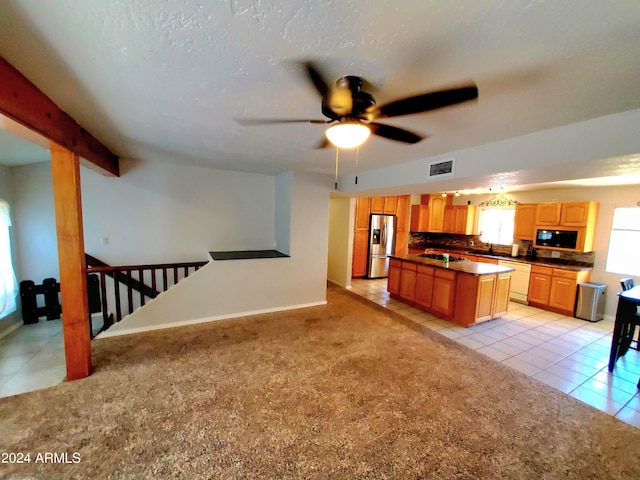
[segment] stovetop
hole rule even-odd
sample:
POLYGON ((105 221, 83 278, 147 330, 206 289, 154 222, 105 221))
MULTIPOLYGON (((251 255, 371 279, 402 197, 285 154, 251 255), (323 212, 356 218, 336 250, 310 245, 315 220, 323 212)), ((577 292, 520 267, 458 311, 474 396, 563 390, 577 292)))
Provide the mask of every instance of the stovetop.
MULTIPOLYGON (((422 257, 439 260, 443 260, 444 259, 444 255, 442 254, 430 253, 424 253, 420 255, 422 257)), ((455 257, 450 255, 449 257, 449 261, 451 262, 467 260, 463 257, 455 257)))

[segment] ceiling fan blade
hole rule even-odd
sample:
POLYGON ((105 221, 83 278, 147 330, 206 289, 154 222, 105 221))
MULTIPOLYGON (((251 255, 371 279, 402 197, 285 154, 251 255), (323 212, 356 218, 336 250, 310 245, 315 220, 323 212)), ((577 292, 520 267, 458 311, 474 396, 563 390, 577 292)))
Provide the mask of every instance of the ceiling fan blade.
POLYGON ((433 92, 415 96, 391 102, 381 106, 371 108, 366 112, 369 119, 387 118, 424 112, 441 108, 476 99, 478 95, 477 85, 473 84, 464 87, 433 92))
POLYGON ((412 144, 414 144, 422 140, 427 137, 417 135, 409 131, 388 125, 373 122, 366 125, 370 128, 372 134, 396 141, 412 144))
POLYGON ((329 93, 330 93, 331 89, 323 77, 314 63, 310 61, 302 63, 306 71, 308 77, 314 85, 316 89, 320 94, 323 100, 327 98, 329 93))
POLYGON ((331 143, 326 136, 323 136, 322 140, 318 142, 318 144, 314 147, 317 149, 322 149, 327 148, 332 145, 331 144, 331 143))
POLYGON ((266 125, 273 124, 301 123, 324 124, 332 122, 328 120, 312 119, 272 119, 244 118, 242 119, 235 119, 236 122, 241 125, 246 126, 266 125))

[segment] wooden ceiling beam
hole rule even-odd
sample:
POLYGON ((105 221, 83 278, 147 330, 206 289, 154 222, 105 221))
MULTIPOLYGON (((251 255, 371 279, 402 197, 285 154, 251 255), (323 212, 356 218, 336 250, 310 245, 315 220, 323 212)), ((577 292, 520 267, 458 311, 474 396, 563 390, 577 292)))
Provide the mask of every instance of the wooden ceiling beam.
POLYGON ((119 158, 90 133, 83 128, 70 116, 62 110, 47 96, 2 57, 0 55, 0 113, 12 119, 71 151, 86 161, 82 164, 96 170, 103 174, 113 176, 119 176, 119 158))

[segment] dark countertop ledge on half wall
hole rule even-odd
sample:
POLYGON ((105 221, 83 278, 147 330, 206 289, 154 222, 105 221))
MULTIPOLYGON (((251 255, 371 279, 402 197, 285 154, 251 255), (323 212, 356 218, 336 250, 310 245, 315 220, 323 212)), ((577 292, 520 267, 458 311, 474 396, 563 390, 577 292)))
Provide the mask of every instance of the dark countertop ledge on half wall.
POLYGON ((445 266, 442 261, 423 257, 416 255, 408 254, 410 255, 393 255, 389 256, 396 259, 453 271, 474 275, 488 275, 507 272, 513 272, 514 268, 487 263, 475 262, 467 260, 452 262, 445 266))
POLYGON ((238 251, 211 251, 209 254, 213 260, 235 260, 254 259, 277 258, 288 258, 290 256, 276 250, 242 250, 238 251))

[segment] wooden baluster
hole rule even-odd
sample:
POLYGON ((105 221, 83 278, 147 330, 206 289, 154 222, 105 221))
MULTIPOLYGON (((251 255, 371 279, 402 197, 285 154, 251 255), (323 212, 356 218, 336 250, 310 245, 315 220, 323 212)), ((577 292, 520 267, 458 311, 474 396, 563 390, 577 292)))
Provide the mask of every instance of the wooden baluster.
POLYGON ((133 311, 133 296, 131 282, 131 274, 132 274, 131 270, 126 270, 127 280, 127 290, 129 307, 128 309, 130 315, 133 311))
POLYGON ((155 294, 157 285, 156 284, 156 269, 154 268, 151 269, 152 279, 152 289, 154 293, 153 298, 157 298, 155 294))
POLYGON ((114 285, 115 302, 116 308, 116 316, 118 322, 122 319, 121 309, 120 292, 120 282, 117 275, 113 275, 114 285))
POLYGON ((140 291, 140 301, 141 307, 145 305, 144 284, 144 277, 143 270, 139 268, 138 272, 139 276, 139 281, 141 286, 140 291))
POLYGON ((188 266, 185 266, 184 269, 184 277, 185 279, 188 275, 188 266))
POLYGON ((167 290, 167 267, 165 266, 162 267, 163 277, 163 292, 167 290))
POLYGON ((173 286, 174 285, 178 283, 178 268, 174 266, 173 268, 174 276, 173 274, 174 280, 173 286))
MULTIPOLYGON (((101 271, 100 274, 100 282, 101 298, 102 306, 103 326, 107 325, 108 319, 108 314, 107 312, 108 308, 106 290, 106 276, 105 272, 101 271)), ((93 332, 90 333, 93 335, 93 332)), ((92 323, 91 326, 92 328, 92 323)))

